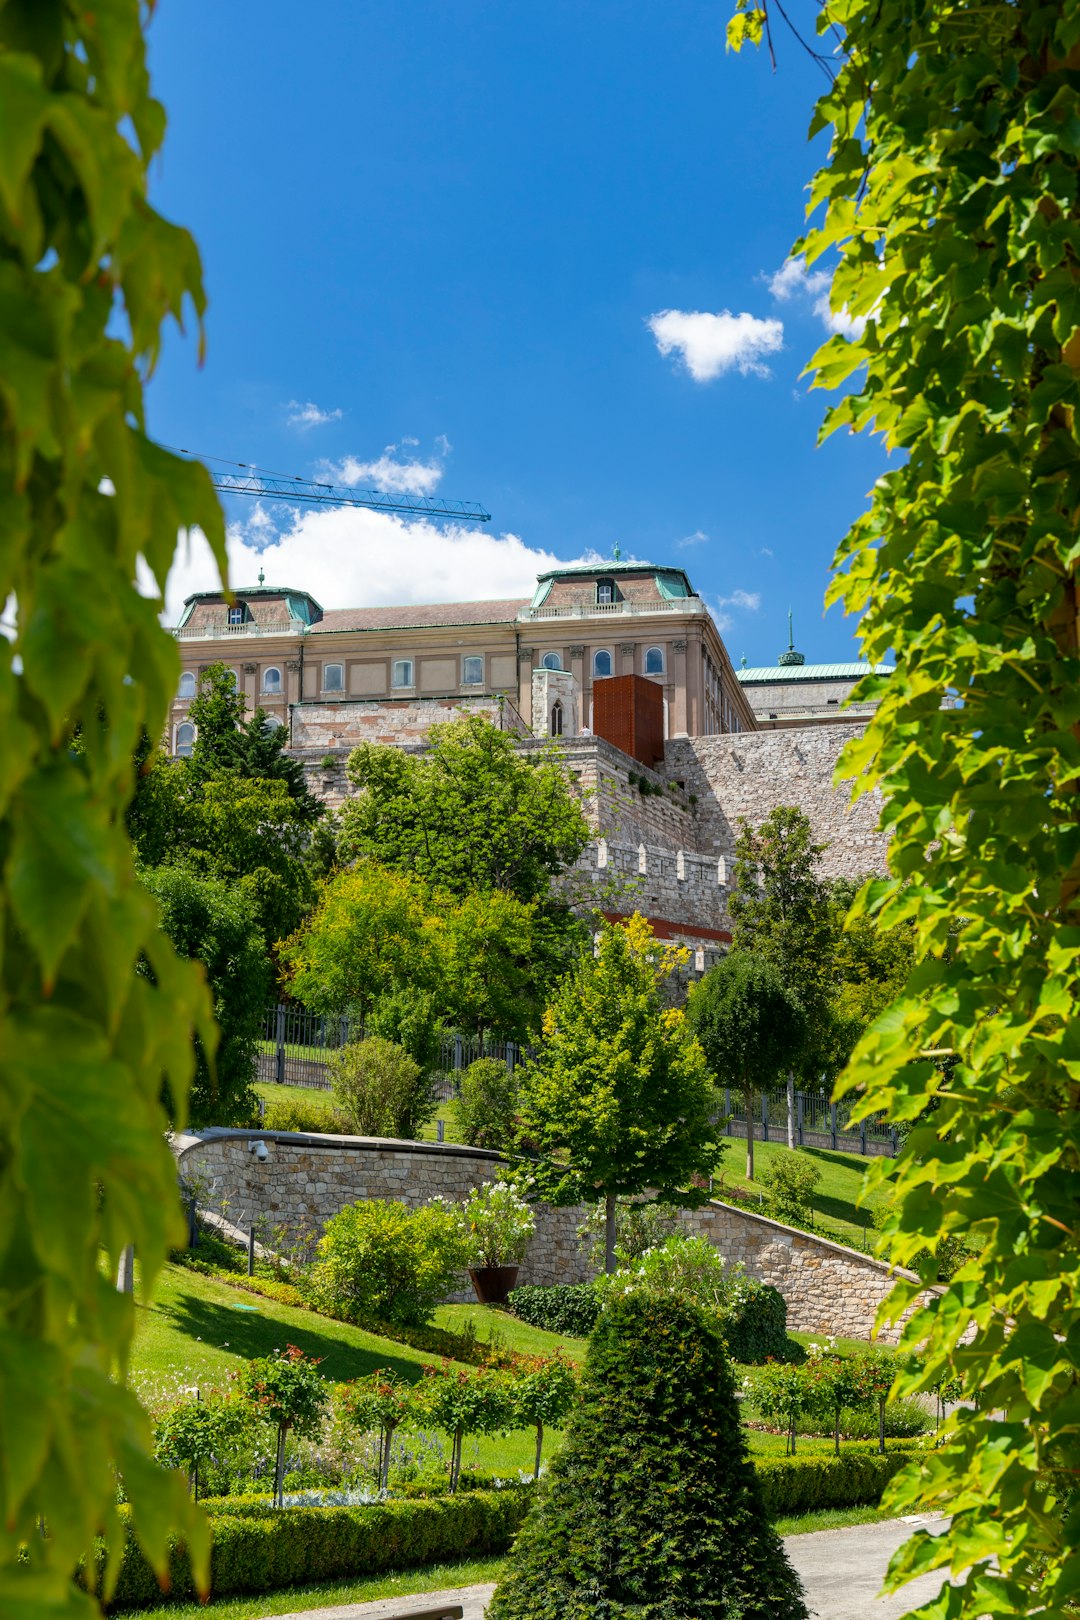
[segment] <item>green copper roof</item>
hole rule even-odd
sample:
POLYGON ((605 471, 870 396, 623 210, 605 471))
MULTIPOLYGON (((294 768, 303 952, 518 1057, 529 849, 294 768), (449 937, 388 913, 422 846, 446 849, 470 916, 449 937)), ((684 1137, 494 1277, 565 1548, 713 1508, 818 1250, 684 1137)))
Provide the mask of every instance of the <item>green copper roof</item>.
POLYGON ((761 667, 736 669, 735 674, 741 684, 783 684, 835 680, 856 680, 870 673, 892 674, 894 666, 879 664, 873 666, 864 662, 788 665, 774 665, 761 667))

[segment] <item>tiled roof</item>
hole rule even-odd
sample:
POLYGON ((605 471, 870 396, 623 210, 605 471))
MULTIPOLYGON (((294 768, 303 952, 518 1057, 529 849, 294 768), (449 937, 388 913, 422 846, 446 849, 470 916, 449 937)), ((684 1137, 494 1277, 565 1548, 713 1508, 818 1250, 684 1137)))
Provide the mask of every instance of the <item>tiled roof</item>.
POLYGON ((403 629, 461 625, 512 624, 520 610, 528 606, 529 598, 328 610, 308 633, 313 635, 334 631, 371 631, 383 629, 403 629))
POLYGON ((818 681, 841 679, 854 680, 870 673, 889 674, 893 673, 893 666, 882 664, 872 665, 862 662, 828 664, 778 665, 736 669, 735 673, 741 684, 785 684, 791 682, 818 681))

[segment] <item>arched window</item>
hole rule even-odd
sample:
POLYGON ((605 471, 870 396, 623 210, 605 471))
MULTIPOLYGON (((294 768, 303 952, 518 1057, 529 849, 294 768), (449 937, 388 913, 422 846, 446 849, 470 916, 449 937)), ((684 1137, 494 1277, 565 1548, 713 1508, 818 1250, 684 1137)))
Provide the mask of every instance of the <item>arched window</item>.
POLYGON ((612 656, 609 650, 599 650, 593 656, 593 674, 595 678, 607 677, 612 674, 612 656))
POLYGON ((282 685, 281 672, 279 668, 272 666, 264 670, 262 682, 262 692, 269 694, 280 694, 282 685))
POLYGON ((230 678, 233 685, 239 687, 239 678, 237 669, 232 667, 226 669, 226 675, 230 678))
POLYGON ((341 692, 344 687, 344 666, 340 663, 324 664, 322 690, 328 692, 341 692))
POLYGON ((560 737, 563 733, 563 710, 561 702, 557 700, 552 707, 550 715, 549 729, 551 737, 560 737))
POLYGON ((651 647, 646 650, 645 657, 645 671, 647 675, 664 673, 664 653, 661 647, 651 647))
POLYGON ((196 678, 193 672, 184 672, 180 678, 178 693, 179 699, 193 699, 196 694, 196 678))
POLYGON ((262 727, 265 733, 269 733, 283 726, 284 722, 281 718, 275 715, 268 714, 263 718, 262 727))
POLYGON ((556 652, 548 652, 543 655, 541 662, 541 667, 551 671, 561 671, 562 667, 561 658, 560 654, 556 652))
POLYGON ((191 757, 196 733, 195 726, 189 722, 179 724, 176 731, 175 754, 179 757, 191 757))
POLYGON ((414 665, 411 659, 395 660, 392 665, 392 688, 412 689, 414 685, 414 665))

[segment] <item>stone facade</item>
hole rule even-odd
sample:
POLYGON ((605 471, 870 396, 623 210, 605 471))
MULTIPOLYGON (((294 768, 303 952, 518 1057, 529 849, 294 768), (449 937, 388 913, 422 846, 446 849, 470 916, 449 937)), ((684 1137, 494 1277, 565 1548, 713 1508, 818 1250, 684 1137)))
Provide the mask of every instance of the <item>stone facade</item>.
MULTIPOLYGON (((395 1198, 415 1207, 437 1196, 461 1201, 471 1189, 497 1177, 502 1162, 499 1154, 449 1145, 250 1131, 211 1130, 177 1139, 174 1146, 182 1176, 198 1185, 201 1198, 212 1205, 227 1196, 233 1221, 259 1214, 294 1230, 321 1224, 348 1204, 362 1198, 395 1198), (249 1147, 256 1140, 266 1141, 271 1155, 265 1164, 258 1163, 249 1147)), ((749 1274, 778 1288, 787 1302, 790 1329, 853 1338, 870 1338, 878 1306, 891 1289, 894 1272, 878 1260, 729 1205, 712 1202, 681 1217, 687 1231, 707 1237, 730 1263, 741 1262, 749 1274)), ((537 1205, 537 1230, 521 1270, 521 1283, 582 1283, 592 1274, 581 1253, 575 1234, 585 1212, 579 1207, 559 1209, 545 1204, 537 1205)))

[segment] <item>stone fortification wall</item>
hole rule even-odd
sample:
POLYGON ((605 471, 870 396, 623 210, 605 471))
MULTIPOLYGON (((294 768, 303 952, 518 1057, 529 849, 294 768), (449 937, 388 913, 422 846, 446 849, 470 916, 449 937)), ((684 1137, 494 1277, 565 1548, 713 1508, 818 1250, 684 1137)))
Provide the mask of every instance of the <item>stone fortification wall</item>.
POLYGON ((673 850, 653 843, 629 845, 603 838, 591 843, 559 885, 577 902, 588 903, 605 912, 627 913, 636 910, 678 925, 689 938, 707 939, 725 929, 726 867, 722 861, 684 849, 673 850))
POLYGON ((887 840, 877 827, 882 801, 877 791, 865 795, 852 805, 849 784, 833 787, 832 778, 839 755, 849 739, 862 733, 861 726, 837 726, 677 739, 667 742, 664 775, 684 781, 688 793, 695 794, 699 839, 696 848, 732 862, 741 817, 757 826, 777 805, 798 805, 809 816, 816 839, 828 846, 819 866, 823 875, 853 877, 885 869, 887 840))
MULTIPOLYGON (((394 1198, 415 1207, 437 1196, 462 1200, 472 1188, 497 1177, 502 1159, 497 1154, 448 1145, 249 1131, 212 1130, 176 1140, 180 1172, 199 1186, 201 1199, 212 1206, 227 1196, 231 1220, 253 1212, 296 1231, 322 1222, 359 1198, 394 1198), (267 1142, 271 1159, 260 1165, 249 1150, 255 1139, 267 1142)), ((707 1237, 731 1263, 741 1262, 751 1275, 776 1286, 787 1300, 789 1325, 793 1330, 868 1339, 879 1303, 890 1292, 892 1273, 882 1262, 731 1206, 713 1202, 682 1217, 686 1230, 707 1237)), ((584 1210, 537 1206, 537 1230, 521 1270, 521 1282, 548 1284, 586 1281, 591 1274, 575 1238, 584 1210)))

